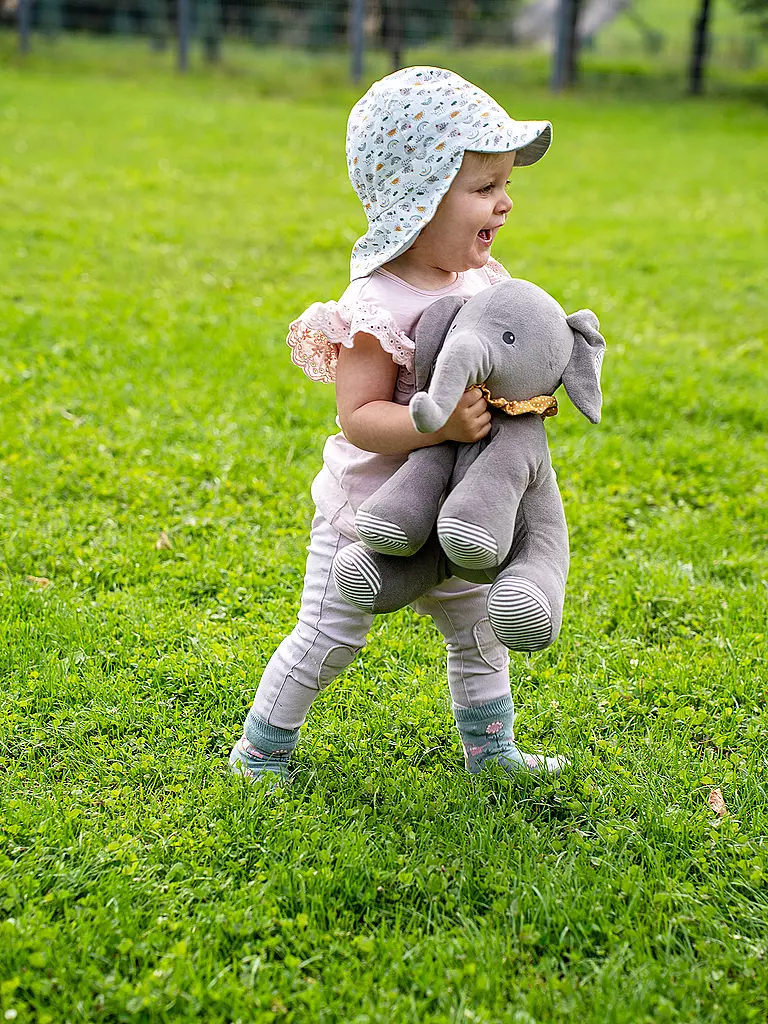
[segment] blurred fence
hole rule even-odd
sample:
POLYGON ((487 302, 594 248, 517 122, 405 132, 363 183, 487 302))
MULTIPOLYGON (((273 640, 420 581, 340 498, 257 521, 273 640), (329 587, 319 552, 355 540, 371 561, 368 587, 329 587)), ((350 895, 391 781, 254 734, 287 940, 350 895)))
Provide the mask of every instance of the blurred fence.
MULTIPOLYGON (((191 34, 196 36, 239 37, 260 45, 280 44, 314 48, 325 48, 346 45, 356 3, 345 0, 189 0, 191 34)), ((494 39, 499 33, 509 41, 512 31, 511 16, 518 3, 514 0, 418 0, 415 4, 404 0, 365 0, 360 6, 365 37, 390 49, 405 44, 418 45, 436 38, 450 38, 465 43, 494 39)), ((30 8, 30 26, 43 32, 80 31, 103 34, 145 35, 162 44, 176 35, 184 3, 179 0, 0 0, 6 21, 10 21, 26 3, 30 8)))
MULTIPOLYGON (((176 47, 180 67, 186 67, 190 47, 198 43, 208 60, 220 60, 228 40, 259 47, 292 47, 314 52, 348 49, 353 76, 359 78, 366 49, 389 51, 393 67, 407 63, 409 50, 436 44, 454 48, 486 45, 551 50, 558 0, 0 0, 0 27, 19 31, 21 48, 29 48, 36 36, 54 37, 64 32, 146 38, 150 47, 159 50, 176 47)), ((584 49, 608 56, 632 71, 632 64, 685 67, 692 23, 700 0, 582 0, 579 33, 584 49)), ((755 23, 737 12, 733 0, 720 0, 714 7, 709 59, 722 68, 749 69, 766 63, 766 42, 755 23)))

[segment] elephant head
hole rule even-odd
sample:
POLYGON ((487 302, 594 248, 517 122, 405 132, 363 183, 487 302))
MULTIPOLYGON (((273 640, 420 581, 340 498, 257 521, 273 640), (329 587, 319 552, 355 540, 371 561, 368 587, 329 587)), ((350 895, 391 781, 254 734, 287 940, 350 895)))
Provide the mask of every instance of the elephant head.
MULTIPOLYGON (((593 423, 599 422, 601 409, 600 372, 605 345, 596 316, 588 309, 567 316, 553 297, 529 281, 511 279, 483 291, 469 300, 455 315, 437 359, 428 391, 419 391, 412 397, 409 408, 413 423, 419 432, 430 433, 443 427, 466 388, 485 383, 492 396, 520 402, 541 395, 551 395, 561 383, 576 407, 593 423)), ((433 304, 429 311, 440 323, 440 306, 456 310, 455 299, 446 297, 433 304)))

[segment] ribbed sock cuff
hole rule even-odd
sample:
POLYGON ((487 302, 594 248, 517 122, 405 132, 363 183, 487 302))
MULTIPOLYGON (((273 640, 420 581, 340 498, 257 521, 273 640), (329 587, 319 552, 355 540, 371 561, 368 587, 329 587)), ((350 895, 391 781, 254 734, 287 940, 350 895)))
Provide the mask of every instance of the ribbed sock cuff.
POLYGON ((245 729, 245 735, 249 742, 260 751, 264 753, 271 753, 276 750, 291 750, 295 747, 299 737, 300 729, 290 730, 281 729, 270 725, 251 711, 246 718, 245 729))
POLYGON ((511 697, 505 696, 482 705, 468 708, 454 708, 453 712, 457 725, 479 722, 500 717, 512 713, 514 709, 511 697))

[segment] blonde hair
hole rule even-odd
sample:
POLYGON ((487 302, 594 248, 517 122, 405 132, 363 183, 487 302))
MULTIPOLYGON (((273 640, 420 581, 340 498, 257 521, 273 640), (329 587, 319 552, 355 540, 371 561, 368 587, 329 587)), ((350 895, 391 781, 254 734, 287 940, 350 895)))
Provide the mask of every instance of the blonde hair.
POLYGON ((465 154, 471 154, 478 166, 479 171, 489 169, 494 166, 500 157, 508 157, 510 152, 480 152, 466 149, 465 154))

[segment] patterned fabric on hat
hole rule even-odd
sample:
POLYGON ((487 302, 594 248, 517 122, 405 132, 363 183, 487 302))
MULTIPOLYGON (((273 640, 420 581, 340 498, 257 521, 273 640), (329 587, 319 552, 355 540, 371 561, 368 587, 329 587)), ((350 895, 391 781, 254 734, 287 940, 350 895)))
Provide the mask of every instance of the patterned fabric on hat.
POLYGON ((524 122, 514 121, 489 95, 449 70, 429 67, 405 68, 375 83, 354 107, 348 121, 346 151, 350 180, 363 205, 369 224, 368 232, 355 243, 351 259, 351 280, 364 276, 406 251, 432 217, 459 170, 465 150, 488 153, 517 151, 516 166, 530 165, 542 157, 551 143, 552 129, 548 121, 524 122))

